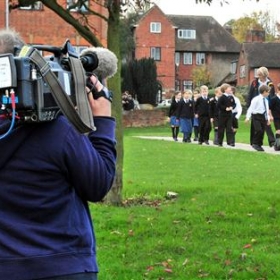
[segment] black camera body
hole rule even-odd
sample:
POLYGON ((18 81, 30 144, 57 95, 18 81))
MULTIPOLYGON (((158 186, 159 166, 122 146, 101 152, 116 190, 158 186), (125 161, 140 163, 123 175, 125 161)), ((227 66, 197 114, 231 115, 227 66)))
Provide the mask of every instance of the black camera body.
MULTIPOLYGON (((39 70, 37 66, 31 58, 27 56, 15 56, 11 54, 2 54, 0 57, 0 77, 0 93, 2 97, 1 104, 1 111, 7 113, 11 112, 14 105, 16 107, 16 117, 18 122, 26 122, 28 123, 52 121, 56 118, 61 110, 56 103, 50 88, 49 84, 39 70), (14 90, 15 96, 15 103, 13 106, 10 94, 10 90, 14 90)), ((78 58, 78 54, 74 50, 68 39, 62 48, 40 45, 31 47, 41 51, 46 51, 54 54, 43 57, 50 68, 55 75, 61 86, 72 102, 74 107, 76 105, 75 86, 73 75, 69 66, 68 56, 78 58)), ((98 65, 98 58, 93 55, 80 59, 85 69, 93 71, 98 65)))

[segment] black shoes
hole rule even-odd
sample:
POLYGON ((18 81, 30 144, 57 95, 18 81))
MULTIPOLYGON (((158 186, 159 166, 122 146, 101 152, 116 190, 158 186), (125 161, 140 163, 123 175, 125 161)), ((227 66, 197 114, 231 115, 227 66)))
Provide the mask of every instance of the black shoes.
POLYGON ((274 147, 275 146, 275 142, 273 142, 269 143, 270 148, 271 147, 274 147))
POLYGON ((255 144, 253 144, 252 147, 257 151, 261 151, 261 152, 265 150, 260 146, 255 144))

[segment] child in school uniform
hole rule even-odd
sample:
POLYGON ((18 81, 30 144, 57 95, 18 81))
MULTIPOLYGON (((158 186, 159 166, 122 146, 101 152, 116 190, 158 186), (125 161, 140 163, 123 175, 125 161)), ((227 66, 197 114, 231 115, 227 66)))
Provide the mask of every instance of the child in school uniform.
POLYGON ((209 111, 209 105, 208 88, 205 84, 200 87, 200 95, 201 95, 197 100, 195 104, 195 117, 197 117, 199 121, 199 139, 198 144, 202 145, 203 141, 206 145, 209 145, 209 136, 211 131, 211 127, 209 111))
POLYGON ((276 95, 271 98, 269 104, 269 108, 272 115, 274 124, 275 130, 280 130, 280 82, 276 87, 276 95))
POLYGON ((230 146, 234 146, 233 142, 232 123, 232 111, 235 107, 236 106, 234 98, 232 94, 232 89, 231 85, 230 85, 226 83, 222 84, 220 88, 222 93, 221 97, 218 100, 217 105, 219 113, 218 124, 218 145, 223 147, 223 143, 224 135, 226 132, 226 136, 227 144, 230 146))
POLYGON ((192 122, 194 115, 194 103, 192 99, 192 91, 190 90, 185 90, 183 94, 183 96, 179 104, 178 114, 177 117, 180 121, 180 127, 181 131, 183 134, 183 142, 188 143, 192 142, 191 141, 192 126, 192 122))
POLYGON ((235 136, 239 127, 239 119, 242 113, 242 106, 240 100, 236 95, 236 88, 232 86, 232 92, 234 99, 236 105, 234 109, 233 107, 232 114, 232 134, 233 132, 232 140, 232 144, 235 145, 235 136))
MULTIPOLYGON (((197 141, 198 141, 199 135, 199 123, 198 116, 197 118, 194 114, 193 123, 193 129, 194 139, 192 140, 197 141)), ((195 103, 197 99, 197 98, 201 97, 200 96, 199 90, 194 90, 193 93, 193 97, 194 105, 195 107, 195 103)))
POLYGON ((269 94, 269 87, 266 85, 261 85, 259 88, 259 95, 253 98, 249 107, 247 111, 245 122, 249 122, 250 118, 251 119, 254 133, 253 132, 252 139, 252 146, 255 150, 260 151, 264 151, 263 146, 262 148, 265 130, 265 126, 270 124, 270 120, 269 107, 267 98, 269 94))
POLYGON ((176 91, 174 95, 171 100, 171 104, 169 110, 169 118, 172 135, 172 137, 174 141, 178 141, 179 127, 180 126, 179 119, 177 119, 178 109, 179 109, 179 105, 182 95, 180 91, 176 91))
POLYGON ((218 109, 217 104, 219 98, 222 94, 220 88, 221 87, 216 87, 214 91, 215 96, 211 98, 210 99, 210 105, 209 103, 210 111, 210 119, 212 126, 212 127, 214 130, 214 142, 213 140, 214 145, 218 145, 218 121, 219 113, 218 109))

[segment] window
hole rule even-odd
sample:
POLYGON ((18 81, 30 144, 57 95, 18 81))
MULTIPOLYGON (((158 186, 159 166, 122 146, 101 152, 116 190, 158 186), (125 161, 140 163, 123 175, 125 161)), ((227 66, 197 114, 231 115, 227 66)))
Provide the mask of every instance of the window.
POLYGON ((179 66, 180 62, 180 53, 179 52, 175 52, 175 65, 178 66, 179 66))
POLYGON ((36 2, 30 5, 26 6, 21 6, 20 9, 25 10, 42 10, 43 6, 41 2, 42 1, 36 1, 36 2))
POLYGON ((185 52, 183 55, 183 64, 192 65, 192 53, 188 52, 185 52))
POLYGON ((196 39, 196 32, 195 30, 183 29, 179 29, 178 32, 178 38, 187 39, 196 39))
POLYGON ((180 91, 180 81, 179 80, 175 80, 175 91, 180 91))
POLYGON ((183 83, 183 91, 187 90, 188 89, 192 90, 193 84, 193 82, 189 80, 184 80, 183 83))
POLYGON ((151 47, 151 58, 152 58, 156 61, 160 61, 161 59, 161 48, 159 47, 151 47))
MULTIPOLYGON (((245 65, 241 65, 243 66, 240 66, 240 78, 244 78, 245 76, 245 65)), ((256 72, 255 73, 256 75, 256 72)))
POLYGON ((237 68, 237 62, 232 62, 230 68, 230 73, 232 74, 236 74, 237 68))
POLYGON ((151 22, 150 25, 150 32, 153 33, 161 33, 161 23, 159 22, 151 22))
POLYGON ((201 65, 205 64, 205 53, 196 53, 196 65, 201 65))
POLYGON ((67 0, 67 9, 71 9, 69 10, 72 11, 87 12, 89 7, 89 1, 87 0, 82 1, 76 0, 67 0))

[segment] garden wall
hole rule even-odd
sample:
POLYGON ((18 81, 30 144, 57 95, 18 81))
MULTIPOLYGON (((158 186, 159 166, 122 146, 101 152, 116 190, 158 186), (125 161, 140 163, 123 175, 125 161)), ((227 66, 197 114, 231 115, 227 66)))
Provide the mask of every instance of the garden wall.
POLYGON ((167 111, 164 109, 155 109, 153 110, 141 110, 123 111, 123 126, 126 127, 139 127, 158 126, 165 125, 167 121, 167 111))

